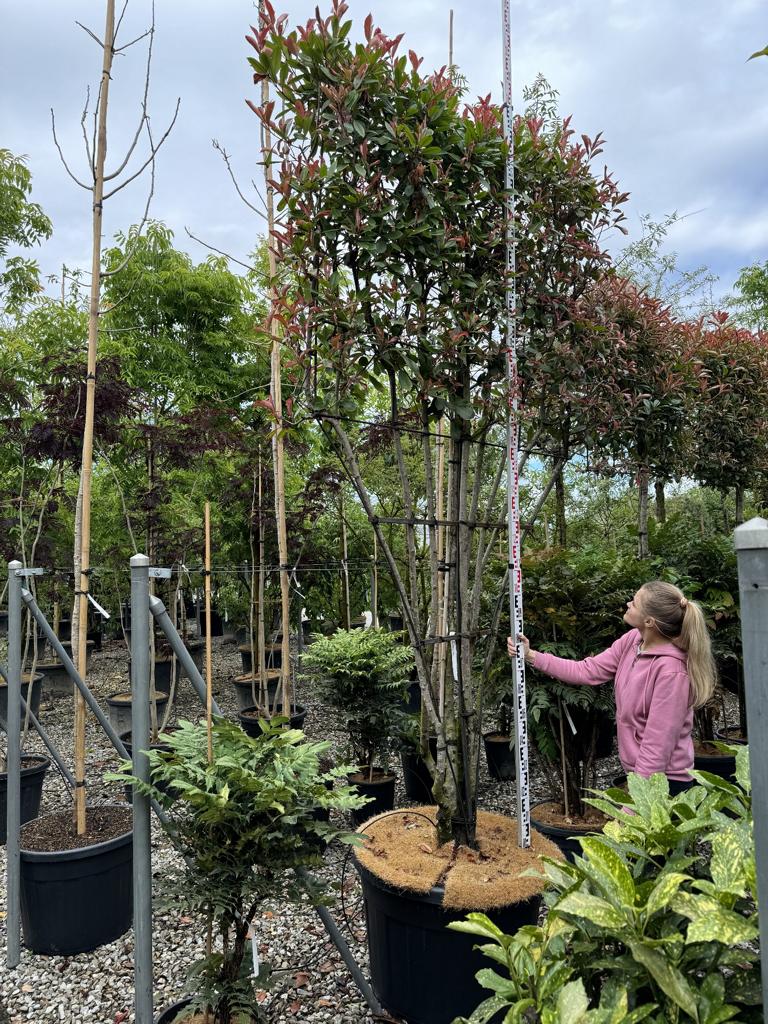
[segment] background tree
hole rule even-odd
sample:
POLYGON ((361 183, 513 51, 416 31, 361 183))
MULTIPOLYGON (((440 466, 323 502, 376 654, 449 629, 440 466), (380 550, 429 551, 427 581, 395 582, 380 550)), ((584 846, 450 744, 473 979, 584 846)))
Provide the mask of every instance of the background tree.
POLYGON ((30 201, 31 177, 23 156, 16 156, 6 149, 0 149, 0 302, 5 310, 17 310, 40 289, 38 264, 34 261, 19 255, 7 255, 12 247, 30 248, 52 235, 52 224, 39 205, 30 201))

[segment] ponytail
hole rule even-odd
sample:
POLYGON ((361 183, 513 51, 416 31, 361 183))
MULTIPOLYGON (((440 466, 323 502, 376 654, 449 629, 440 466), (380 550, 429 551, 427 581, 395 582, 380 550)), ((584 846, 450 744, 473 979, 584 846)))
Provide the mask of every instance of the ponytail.
POLYGON ((703 706, 710 700, 714 692, 717 678, 717 672, 711 649, 710 634, 700 605, 693 601, 687 601, 684 610, 681 633, 677 644, 687 653, 687 665, 691 688, 691 704, 696 708, 703 706))
POLYGON ((653 618, 659 633, 687 653, 687 669, 690 682, 690 703, 695 709, 709 702, 714 692, 717 678, 716 666, 712 655, 710 635, 701 607, 697 602, 687 599, 678 588, 664 581, 652 581, 642 586, 640 593, 643 613, 653 618))

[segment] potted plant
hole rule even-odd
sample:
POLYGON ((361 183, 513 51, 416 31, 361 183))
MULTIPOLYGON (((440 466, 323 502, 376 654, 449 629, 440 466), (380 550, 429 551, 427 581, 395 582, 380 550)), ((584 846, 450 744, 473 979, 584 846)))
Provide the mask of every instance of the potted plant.
POLYGON ((209 764, 206 725, 183 722, 166 737, 167 749, 149 751, 152 784, 146 787, 130 774, 130 761, 108 778, 140 787, 170 811, 173 843, 182 855, 178 868, 165 878, 167 900, 198 914, 215 937, 205 958, 190 968, 187 999, 160 1015, 162 1024, 209 1018, 209 1024, 248 1024, 261 1019, 256 998, 256 980, 246 968, 250 963, 249 932, 264 900, 297 900, 308 892, 298 881, 294 869, 321 863, 321 842, 337 837, 351 843, 353 837, 334 828, 318 811, 348 811, 362 802, 348 786, 326 787, 346 774, 345 765, 323 773, 318 762, 330 744, 306 741, 302 733, 265 724, 258 738, 247 737, 235 724, 217 718, 212 727, 214 758, 209 764))
MULTIPOLYGON (((426 74, 417 55, 399 56, 400 37, 391 39, 367 18, 362 40, 355 43, 343 0, 333 0, 330 12, 295 30, 266 3, 250 42, 255 81, 275 89, 250 105, 273 140, 269 188, 274 190, 278 221, 269 242, 281 264, 272 319, 279 318, 305 385, 305 400, 343 468, 376 536, 379 560, 386 564, 416 665, 423 705, 438 755, 423 751, 434 780, 430 840, 426 843, 427 877, 446 878, 445 851, 468 850, 484 877, 491 877, 479 852, 494 825, 485 819, 478 833, 477 774, 482 727, 482 679, 492 660, 499 613, 488 613, 483 597, 491 587, 501 608, 508 594, 503 573, 492 580, 488 569, 503 505, 500 489, 507 458, 507 244, 511 209, 502 110, 488 99, 465 105, 460 81, 451 68, 426 74), (378 498, 361 451, 359 421, 369 421, 373 406, 377 411, 368 427, 386 449, 396 516, 378 498)), ((516 313, 525 325, 528 349, 546 358, 559 328, 558 299, 564 314, 569 290, 598 275, 606 260, 598 236, 620 218, 621 194, 609 176, 594 177, 589 163, 596 147, 573 143, 567 124, 550 136, 522 117, 513 127, 522 156, 514 170, 521 201, 518 257, 526 262, 525 289, 516 313), (548 210, 547 231, 526 229, 532 211, 548 210), (552 281, 563 294, 553 299, 552 281)), ((421 932, 412 941, 425 954, 403 974, 380 953, 400 925, 380 914, 379 890, 392 908, 401 897, 416 931, 428 904, 447 914, 450 886, 409 886, 402 877, 387 883, 370 862, 363 875, 374 989, 388 1009, 415 1020, 406 979, 417 973, 421 993, 439 991, 452 1011, 450 985, 469 979, 465 944, 448 960, 443 947, 421 932)), ((536 914, 530 889, 498 890, 521 907, 523 921, 536 914)), ((393 816, 388 843, 407 842, 412 811, 393 816)), ((431 1010, 429 1020, 446 1020, 445 1002, 431 1010)), ((532 866, 537 854, 523 843, 521 860, 532 866)))
POLYGON ((317 672, 317 690, 319 697, 340 714, 347 732, 349 744, 349 757, 360 769, 349 778, 363 795, 373 797, 373 802, 362 808, 355 820, 359 823, 371 814, 390 809, 394 806, 395 775, 388 770, 389 751, 393 739, 405 723, 406 713, 404 703, 408 679, 413 662, 412 652, 398 642, 395 636, 382 630, 353 630, 337 630, 332 636, 319 638, 304 656, 304 667, 317 672))

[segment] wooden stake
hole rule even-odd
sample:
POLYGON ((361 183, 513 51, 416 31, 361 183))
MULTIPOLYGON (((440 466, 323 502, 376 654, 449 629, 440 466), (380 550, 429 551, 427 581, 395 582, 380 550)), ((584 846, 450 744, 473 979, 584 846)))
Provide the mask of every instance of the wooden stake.
MULTIPOLYGON (((443 420, 441 416, 437 426, 437 444, 438 448, 436 498, 436 516, 438 520, 444 520, 445 468, 445 439, 443 431, 443 420)), ((438 572, 437 596, 438 634, 446 637, 448 628, 448 603, 444 572, 438 572)), ((446 666, 450 651, 449 643, 439 644, 435 654, 439 659, 438 696, 440 715, 443 716, 445 703, 446 666)), ((446 544, 446 525, 439 525, 437 531, 437 547, 438 563, 444 563, 446 544)))
POLYGON ((453 52, 454 30, 454 13, 453 9, 449 9, 449 40, 448 63, 449 72, 453 65, 453 52))
MULTIPOLYGON (((270 392, 275 416, 275 427, 272 438, 273 463, 277 533, 280 568, 282 649, 282 701, 284 714, 289 714, 291 703, 290 628, 290 588, 288 559, 285 489, 281 368, 280 326, 277 319, 276 262, 272 241, 274 226, 274 190, 270 183, 271 133, 268 125, 262 125, 262 152, 264 165, 268 232, 268 262, 270 278, 270 312, 269 323, 272 340, 270 392)), ((262 105, 269 103, 269 83, 265 78, 262 83, 262 105)), ((263 0, 259 1, 260 18, 264 16, 263 0)))
MULTIPOLYGON (((267 708, 267 712, 271 714, 266 675, 265 630, 264 605, 265 601, 265 543, 262 514, 263 489, 261 449, 259 447, 258 458, 258 491, 259 525, 258 560, 259 560, 258 583, 257 633, 258 655, 259 700, 255 702, 267 708)), ((256 663, 252 663, 252 670, 255 674, 257 670, 256 663)))
MULTIPOLYGON (((73 609, 72 642, 77 644, 77 667, 81 677, 86 678, 88 602, 91 530, 91 502, 96 369, 100 310, 102 213, 104 186, 104 170, 107 142, 107 108, 113 56, 114 18, 114 0, 107 0, 99 104, 93 192, 91 285, 89 307, 85 416, 81 468, 81 508, 79 536, 75 538, 75 564, 78 583, 78 598, 73 609)), ((85 701, 77 688, 74 700, 75 708, 74 735, 75 745, 75 817, 78 836, 86 833, 85 742, 85 701)))
POLYGON ((205 613, 206 619, 205 642, 206 668, 206 716, 208 747, 208 764, 213 763, 212 716, 212 673, 211 614, 211 553, 210 530, 210 503, 206 501, 204 514, 205 522, 205 613))

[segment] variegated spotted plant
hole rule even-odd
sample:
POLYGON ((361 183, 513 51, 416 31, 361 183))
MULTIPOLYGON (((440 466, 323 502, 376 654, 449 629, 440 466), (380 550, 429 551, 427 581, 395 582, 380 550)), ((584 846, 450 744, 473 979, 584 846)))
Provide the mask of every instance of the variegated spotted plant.
POLYGON ((629 777, 629 793, 611 789, 591 802, 611 818, 603 833, 581 840, 582 854, 572 865, 545 859, 543 866, 550 883, 547 918, 541 927, 523 928, 515 937, 502 934, 485 916, 474 914, 454 927, 484 939, 483 951, 504 968, 502 973, 489 968, 478 973, 478 981, 493 992, 470 1017, 471 1024, 487 1024, 500 1011, 506 1011, 505 1022, 538 1021, 544 1024, 615 1024, 645 1020, 656 1023, 695 1021, 699 1024, 762 1021, 755 864, 752 830, 748 750, 743 746, 736 751, 736 779, 733 783, 703 772, 695 774, 700 785, 671 799, 664 776, 629 777))

